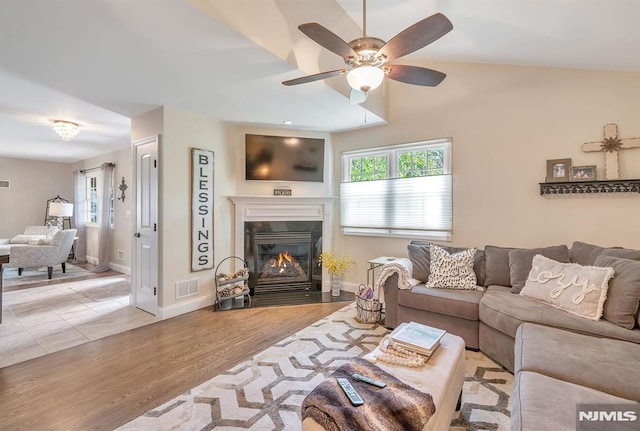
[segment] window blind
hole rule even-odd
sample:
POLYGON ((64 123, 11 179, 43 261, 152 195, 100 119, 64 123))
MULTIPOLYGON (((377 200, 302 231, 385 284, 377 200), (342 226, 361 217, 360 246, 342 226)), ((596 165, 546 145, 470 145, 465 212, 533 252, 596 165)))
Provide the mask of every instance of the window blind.
POLYGON ((445 239, 450 238, 452 229, 452 178, 450 174, 435 176, 404 178, 359 182, 343 182, 340 186, 340 202, 341 226, 344 233, 363 234, 426 236, 445 239))

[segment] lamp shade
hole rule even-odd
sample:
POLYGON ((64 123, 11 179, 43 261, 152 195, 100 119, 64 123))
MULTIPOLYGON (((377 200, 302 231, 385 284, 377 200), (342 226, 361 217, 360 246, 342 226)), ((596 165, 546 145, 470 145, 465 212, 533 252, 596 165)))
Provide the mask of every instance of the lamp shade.
POLYGON ((367 65, 355 68, 347 74, 347 80, 350 86, 354 89, 365 93, 378 87, 382 82, 384 78, 384 71, 380 68, 367 65))
POLYGON ((51 202, 49 205, 49 215, 56 217, 71 217, 73 214, 73 204, 69 203, 61 202, 51 202))

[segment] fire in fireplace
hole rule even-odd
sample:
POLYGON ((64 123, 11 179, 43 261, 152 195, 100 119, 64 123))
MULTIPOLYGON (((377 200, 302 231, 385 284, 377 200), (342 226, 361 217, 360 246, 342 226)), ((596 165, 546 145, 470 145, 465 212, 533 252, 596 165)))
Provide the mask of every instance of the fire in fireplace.
POLYGON ((318 238, 314 240, 314 234, 310 231, 301 232, 283 231, 273 231, 257 232, 253 231, 250 235, 251 239, 249 248, 245 252, 245 257, 249 264, 250 275, 249 284, 253 294, 258 294, 278 291, 310 289, 316 284, 320 285, 314 263, 317 259, 318 238))

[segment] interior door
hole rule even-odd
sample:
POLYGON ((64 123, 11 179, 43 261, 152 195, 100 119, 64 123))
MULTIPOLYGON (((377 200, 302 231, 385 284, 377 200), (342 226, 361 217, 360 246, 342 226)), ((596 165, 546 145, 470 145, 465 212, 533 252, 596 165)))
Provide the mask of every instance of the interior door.
POLYGON ((157 238, 158 188, 158 172, 157 163, 158 136, 135 142, 136 174, 136 225, 134 236, 135 263, 133 266, 134 270, 135 294, 135 306, 156 316, 158 307, 158 242, 157 238))

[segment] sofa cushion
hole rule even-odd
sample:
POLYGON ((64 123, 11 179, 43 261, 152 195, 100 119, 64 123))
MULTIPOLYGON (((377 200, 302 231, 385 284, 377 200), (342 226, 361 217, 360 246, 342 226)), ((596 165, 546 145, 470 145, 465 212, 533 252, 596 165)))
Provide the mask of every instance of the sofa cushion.
MULTIPOLYGON (((429 247, 431 243, 423 241, 412 241, 408 246, 408 256, 411 261, 413 266, 412 277, 417 279, 424 283, 428 280, 431 265, 429 247)), ((485 274, 485 252, 482 250, 477 250, 474 259, 474 264, 473 268, 476 275, 477 285, 484 286, 485 274)), ((451 254, 460 252, 466 250, 466 248, 437 245, 451 254)))
MULTIPOLYGON (((576 415, 577 404, 629 404, 633 407, 632 402, 606 393, 529 371, 523 371, 516 374, 513 387, 511 417, 511 431, 534 430, 574 431, 578 429, 576 422, 577 414, 576 415)), ((582 429, 602 430, 612 428, 602 428, 602 423, 594 423, 595 427, 582 429)))
POLYGON ((10 240, 10 244, 28 244, 37 242, 40 239, 44 237, 45 236, 39 235, 28 235, 20 234, 15 236, 10 240))
POLYGON ((595 266, 611 267, 615 270, 615 275, 609 283, 609 288, 604 306, 604 311, 603 318, 615 324, 623 327, 627 329, 633 329, 636 324, 636 319, 640 303, 640 261, 619 258, 601 254, 595 261, 595 266))
POLYGON ((483 295, 483 291, 471 290, 435 289, 428 288, 423 284, 414 286, 411 290, 398 290, 398 304, 405 307, 412 308, 465 319, 477 321, 479 317, 478 310, 478 305, 483 295))
POLYGON ((575 241, 569 250, 569 256, 570 262, 575 263, 582 265, 593 265, 596 259, 605 248, 600 246, 595 245, 578 241, 575 241))
POLYGON ((509 252, 516 249, 512 248, 493 246, 489 245, 485 247, 486 273, 484 286, 494 285, 511 286, 510 277, 509 256, 509 252))
POLYGON ((522 249, 511 250, 509 253, 510 281, 513 293, 519 293, 524 286, 532 266, 533 259, 536 254, 540 254, 555 261, 569 263, 569 248, 565 245, 552 246, 542 248, 522 249))
POLYGON ((537 254, 533 259, 532 268, 520 295, 549 304, 551 306, 588 319, 599 320, 602 316, 609 286, 609 280, 614 276, 614 270, 610 267, 583 266, 575 263, 561 263, 537 254))
POLYGON ((589 336, 546 326, 525 323, 518 329, 515 342, 515 371, 532 371, 560 380, 564 380, 627 399, 640 400, 640 387, 637 383, 640 379, 640 368, 636 365, 640 356, 640 344, 606 338, 589 336), (550 359, 555 357, 563 359, 558 361, 550 359))
POLYGON ((439 246, 431 243, 430 247, 431 265, 431 269, 427 283, 428 288, 446 288, 451 289, 474 290, 480 288, 476 283, 477 279, 473 269, 474 257, 476 252, 476 248, 473 248, 451 254, 439 246))
POLYGON ((640 250, 629 249, 623 248, 610 248, 602 251, 601 255, 608 256, 612 256, 626 259, 635 260, 640 260, 640 250))
POLYGON ((594 321, 570 314, 541 302, 530 299, 520 295, 512 295, 509 288, 502 286, 489 286, 480 301, 478 313, 480 320, 489 326, 513 338, 519 325, 523 322, 531 322, 561 328, 565 328, 572 331, 640 343, 640 330, 628 330, 605 320, 594 321))

